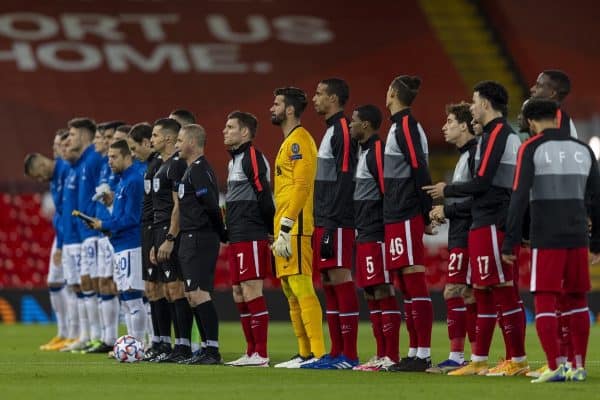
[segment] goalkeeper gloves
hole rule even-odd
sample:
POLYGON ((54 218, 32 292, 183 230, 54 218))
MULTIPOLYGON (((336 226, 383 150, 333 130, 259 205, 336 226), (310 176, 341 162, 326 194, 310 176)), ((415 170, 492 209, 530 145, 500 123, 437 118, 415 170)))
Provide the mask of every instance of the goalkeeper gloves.
POLYGON ((291 236, 290 232, 293 226, 295 221, 286 217, 283 217, 280 222, 280 230, 277 238, 271 247, 272 251, 276 256, 288 258, 292 256, 291 240, 291 236))

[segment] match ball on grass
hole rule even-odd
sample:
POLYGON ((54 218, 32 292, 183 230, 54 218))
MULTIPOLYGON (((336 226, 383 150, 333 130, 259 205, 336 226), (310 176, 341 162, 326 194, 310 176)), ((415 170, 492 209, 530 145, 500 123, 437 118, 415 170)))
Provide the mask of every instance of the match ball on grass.
POLYGON ((139 361, 143 359, 144 355, 144 348, 143 343, 138 340, 134 337, 129 335, 123 335, 116 340, 113 350, 115 359, 120 362, 131 363, 139 361))

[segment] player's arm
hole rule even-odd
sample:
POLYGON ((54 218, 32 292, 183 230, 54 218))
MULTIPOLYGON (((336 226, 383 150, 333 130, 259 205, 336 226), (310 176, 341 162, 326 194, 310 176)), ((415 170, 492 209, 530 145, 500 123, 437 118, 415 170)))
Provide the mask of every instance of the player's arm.
POLYGON ((381 141, 377 141, 372 152, 367 153, 366 161, 367 167, 369 171, 376 181, 380 194, 383 196, 385 192, 384 180, 384 176, 383 172, 384 164, 383 146, 381 141))
POLYGON ((465 219, 471 217, 471 211, 473 202, 471 198, 467 200, 450 204, 445 204, 443 208, 444 212, 444 216, 449 219, 465 219))
POLYGON ((586 186, 586 195, 589 199, 589 214, 592 224, 591 228, 590 249, 591 252, 596 254, 600 253, 600 175, 598 163, 593 152, 589 149, 591 156, 592 163, 586 186))
POLYGON ((481 194, 485 192, 491 187, 493 179, 497 171, 505 149, 509 134, 506 132, 498 131, 496 134, 492 133, 487 144, 481 163, 474 178, 471 181, 451 184, 447 185, 444 189, 444 197, 463 197, 481 194))
POLYGON ((123 189, 124 194, 120 201, 125 201, 122 206, 113 208, 113 213, 109 219, 101 220, 100 228, 115 233, 124 230, 133 226, 139 226, 141 218, 141 203, 143 195, 143 183, 141 179, 132 181, 123 189))
POLYGON ((523 219, 528 207, 529 203, 530 190, 533 184, 534 174, 533 154, 534 146, 523 145, 519 150, 513 186, 513 190, 508 211, 506 226, 506 235, 502 247, 502 255, 513 255, 513 249, 517 246, 521 244, 523 223, 523 219))
POLYGON ((411 168, 411 173, 416 183, 417 193, 419 197, 421 207, 421 211, 426 225, 430 225, 431 221, 429 216, 432 206, 432 199, 422 188, 427 185, 431 185, 431 179, 425 154, 424 154, 419 131, 417 124, 404 119, 402 126, 397 124, 395 135, 397 141, 411 168))
MULTIPOLYGON (((336 173, 338 181, 332 204, 330 219, 335 221, 337 226, 341 226, 342 216, 346 211, 338 205, 344 204, 344 200, 353 196, 353 186, 354 172, 356 164, 356 152, 349 131, 348 125, 346 119, 342 118, 334 126, 334 131, 331 140, 332 151, 335 157, 336 165, 336 173)), ((330 229, 336 227, 326 227, 330 229)))
POLYGON ((190 174, 191 186, 192 184, 197 201, 203 205, 215 232, 219 235, 221 242, 227 242, 227 233, 223 222, 222 215, 219 205, 219 194, 217 188, 217 184, 216 177, 208 170, 202 167, 203 168, 193 168, 190 174))
POLYGON ((316 160, 310 152, 309 143, 300 142, 295 144, 299 146, 297 153, 292 152, 290 148, 285 149, 287 156, 292 162, 292 187, 289 198, 289 203, 284 216, 296 222, 299 214, 305 206, 309 196, 316 170, 316 160))
POLYGON ((244 157, 242 161, 242 168, 248 180, 252 186, 257 197, 259 208, 263 222, 272 236, 273 233, 273 221, 275 213, 275 208, 270 189, 270 185, 267 175, 268 169, 263 156, 257 153, 254 147, 250 145, 248 153, 250 157, 244 157))

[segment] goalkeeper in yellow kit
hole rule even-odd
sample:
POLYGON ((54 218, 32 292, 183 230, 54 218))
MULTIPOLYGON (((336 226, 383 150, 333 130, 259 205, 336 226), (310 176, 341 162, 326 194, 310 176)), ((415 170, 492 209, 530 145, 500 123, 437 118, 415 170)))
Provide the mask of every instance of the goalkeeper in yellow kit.
POLYGON ((275 90, 275 97, 273 105, 270 110, 272 123, 281 127, 285 138, 278 153, 275 163, 274 194, 276 211, 274 221, 275 240, 272 246, 275 259, 277 277, 281 279, 282 288, 289 304, 291 320, 294 332, 298 340, 299 353, 287 361, 274 366, 280 368, 298 368, 305 362, 321 357, 325 352, 322 328, 322 310, 312 283, 312 255, 311 238, 313 231, 313 185, 316 172, 317 150, 314 140, 308 131, 301 126, 300 117, 306 106, 307 102, 305 93, 298 88, 288 87, 275 90))

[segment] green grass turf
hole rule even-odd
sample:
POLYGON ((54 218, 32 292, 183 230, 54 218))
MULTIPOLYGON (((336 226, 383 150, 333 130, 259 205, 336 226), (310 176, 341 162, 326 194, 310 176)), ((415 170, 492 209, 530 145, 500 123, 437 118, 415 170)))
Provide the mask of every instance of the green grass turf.
MULTIPOLYGON (((592 326, 588 358, 588 381, 584 383, 560 383, 533 385, 524 377, 491 378, 487 377, 453 377, 420 373, 370 373, 347 371, 284 370, 271 368, 246 368, 189 366, 141 363, 133 364, 119 364, 103 355, 86 355, 39 351, 38 346, 49 339, 55 332, 55 326, 0 325, 0 399, 88 399, 155 399, 166 400, 199 398, 206 399, 303 399, 337 399, 360 400, 367 398, 376 399, 504 399, 596 399, 600 390, 600 326, 592 326)), ((271 323, 269 335, 270 356, 273 363, 285 360, 295 353, 296 343, 288 323, 271 323)), ((237 358, 243 350, 243 341, 239 324, 230 322, 221 324, 221 348, 225 361, 237 358)), ((435 324, 433 334, 433 360, 438 362, 446 358, 448 345, 445 325, 435 324)), ((365 361, 375 350, 369 324, 362 324, 359 331, 360 356, 365 361)), ((528 329, 527 347, 532 366, 539 367, 543 354, 537 340, 534 327, 530 325, 528 329)), ((497 329, 491 355, 494 359, 503 355, 500 333, 497 329)), ((407 336, 403 327, 400 352, 404 353, 407 336)))

